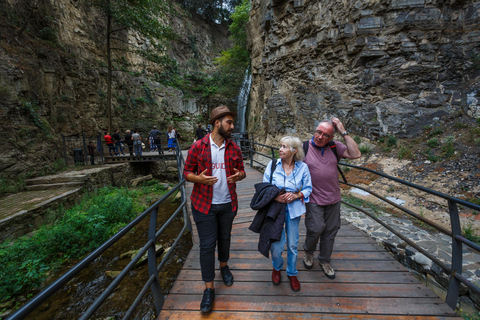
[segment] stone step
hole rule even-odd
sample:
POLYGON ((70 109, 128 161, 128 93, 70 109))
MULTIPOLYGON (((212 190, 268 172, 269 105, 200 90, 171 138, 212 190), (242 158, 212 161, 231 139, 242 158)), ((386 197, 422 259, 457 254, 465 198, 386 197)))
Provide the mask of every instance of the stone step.
POLYGON ((32 185, 27 185, 26 188, 27 191, 51 190, 56 189, 69 188, 67 189, 82 187, 84 183, 80 181, 76 182, 72 182, 56 183, 38 184, 32 185))
POLYGON ((60 176, 47 176, 30 179, 26 180, 26 186, 39 185, 53 184, 70 183, 77 183, 81 182, 82 183, 87 180, 87 175, 80 175, 62 176, 58 175, 60 176))

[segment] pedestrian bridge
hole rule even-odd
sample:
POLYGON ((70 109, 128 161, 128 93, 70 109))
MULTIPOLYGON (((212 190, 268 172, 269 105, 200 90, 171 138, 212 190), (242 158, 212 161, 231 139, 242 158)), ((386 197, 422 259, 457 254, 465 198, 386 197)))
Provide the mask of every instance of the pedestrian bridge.
MULTIPOLYGON (((257 251, 258 235, 247 229, 256 213, 250 208, 250 201, 254 193, 254 185, 262 180, 262 174, 246 166, 247 178, 237 183, 237 191, 239 198, 239 209, 233 225, 231 250, 229 265, 235 278, 234 284, 228 288, 222 282, 219 269, 215 281, 215 291, 216 297, 212 311, 208 314, 202 314, 199 307, 204 288, 201 278, 197 233, 192 219, 194 245, 179 275, 164 304, 158 319, 166 320, 197 319, 382 319, 460 319, 451 308, 423 284, 389 253, 364 232, 344 221, 337 236, 331 264, 336 271, 336 278, 332 280, 328 279, 318 265, 318 259, 313 269, 307 270, 302 263, 305 232, 303 217, 300 224, 299 257, 297 267, 301 290, 295 293, 291 289, 285 271, 282 269, 282 283, 277 286, 271 282, 272 262, 257 251)), ((192 184, 187 184, 187 194, 191 192, 192 184)))
POLYGON ((123 319, 130 319, 147 293, 151 293, 159 319, 311 319, 461 319, 453 310, 457 305, 460 289, 479 295, 480 289, 461 273, 463 254, 478 255, 480 246, 463 237, 461 233, 457 204, 480 212, 480 206, 460 199, 407 182, 367 168, 344 163, 340 165, 366 171, 430 194, 448 202, 448 213, 451 219, 451 229, 446 229, 405 208, 363 187, 352 185, 344 179, 343 184, 363 189, 450 238, 452 258, 443 260, 427 250, 363 208, 343 203, 368 216, 429 259, 449 281, 446 303, 423 284, 389 253, 364 232, 344 220, 337 236, 331 264, 337 272, 334 281, 325 277, 318 264, 308 271, 302 264, 302 245, 305 235, 304 222, 300 223, 299 255, 298 266, 301 290, 295 293, 291 289, 284 270, 281 285, 275 286, 271 281, 272 263, 257 251, 258 235, 247 229, 256 213, 249 207, 254 191, 254 185, 262 180, 262 174, 253 169, 254 154, 262 155, 255 147, 271 148, 271 156, 263 154, 267 158, 275 157, 275 148, 250 141, 238 141, 251 165, 246 165, 247 178, 237 183, 239 210, 233 224, 230 266, 236 280, 232 287, 224 287, 218 270, 215 282, 216 296, 212 312, 203 315, 199 310, 204 288, 201 278, 197 232, 189 214, 189 195, 193 186, 182 178, 184 154, 177 148, 175 155, 169 155, 177 160, 180 182, 161 198, 120 231, 51 284, 7 319, 23 319, 70 281, 141 222, 150 219, 147 243, 139 241, 138 246, 144 245, 131 261, 83 313, 79 315, 79 319, 89 320, 103 304, 108 308, 108 300, 142 256, 146 255, 148 262, 148 278, 130 306, 126 303, 123 319), (171 258, 182 236, 193 236, 194 245, 165 301, 160 287, 159 272, 171 258), (183 212, 183 225, 169 251, 158 264, 155 248, 157 240, 174 219, 178 219, 183 212), (182 203, 169 219, 157 228, 157 212, 163 202, 180 190, 182 203))
POLYGON ((120 155, 118 156, 105 156, 104 159, 106 164, 110 164, 130 162, 131 163, 145 162, 168 161, 175 161, 176 159, 175 153, 171 153, 167 151, 164 151, 164 154, 160 154, 157 152, 152 152, 148 151, 146 152, 142 152, 141 156, 120 155))

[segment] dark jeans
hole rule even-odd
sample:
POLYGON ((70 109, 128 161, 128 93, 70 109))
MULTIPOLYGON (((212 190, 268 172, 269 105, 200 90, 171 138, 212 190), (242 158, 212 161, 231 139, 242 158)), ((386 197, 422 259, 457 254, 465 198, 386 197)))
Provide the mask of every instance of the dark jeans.
POLYGON ((130 155, 130 156, 134 156, 133 149, 133 143, 131 144, 127 144, 128 146, 129 151, 130 155))
POLYGON ((109 148, 109 152, 110 156, 113 156, 112 152, 116 155, 118 154, 117 150, 114 144, 107 144, 108 148, 109 148))
POLYGON ((94 154, 90 154, 91 165, 92 165, 96 164, 94 162, 94 154))
POLYGON ((163 150, 162 152, 161 141, 160 139, 154 139, 154 142, 157 147, 157 149, 160 155, 161 153, 162 155, 163 150))
POLYGON ((192 206, 192 214, 197 227, 198 234, 200 242, 200 262, 203 282, 210 282, 214 280, 215 276, 215 249, 218 241, 218 258, 219 262, 227 262, 229 258, 232 224, 237 212, 233 212, 231 203, 212 205, 208 214, 201 213, 192 206))

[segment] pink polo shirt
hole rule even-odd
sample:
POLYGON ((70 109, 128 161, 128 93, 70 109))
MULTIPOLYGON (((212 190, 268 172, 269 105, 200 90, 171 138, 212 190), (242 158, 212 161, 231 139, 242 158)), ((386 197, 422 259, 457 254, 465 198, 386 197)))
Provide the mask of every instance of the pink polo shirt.
MULTIPOLYGON (((310 145, 304 161, 308 166, 311 175, 313 190, 310 196, 310 202, 322 206, 335 204, 341 200, 340 188, 338 178, 337 160, 333 152, 329 147, 325 148, 323 157, 321 151, 314 146, 310 145)), ((338 155, 343 156, 343 155, 347 148, 342 142, 334 141, 336 145, 338 155)))

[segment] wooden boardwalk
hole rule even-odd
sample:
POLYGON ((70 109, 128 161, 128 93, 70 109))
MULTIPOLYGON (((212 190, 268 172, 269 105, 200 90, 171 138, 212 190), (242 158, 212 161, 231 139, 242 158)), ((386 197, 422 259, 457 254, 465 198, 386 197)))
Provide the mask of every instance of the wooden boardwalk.
MULTIPOLYGON (((299 257, 297 267, 299 271, 298 278, 301 284, 301 290, 295 293, 291 289, 285 272, 286 262, 286 251, 281 285, 273 285, 271 279, 272 265, 271 260, 264 257, 257 251, 258 235, 247 229, 256 213, 250 208, 250 201, 254 193, 254 184, 262 181, 262 174, 246 166, 247 178, 237 184, 237 193, 239 197, 239 210, 233 226, 231 252, 229 264, 235 279, 233 286, 227 288, 222 282, 219 269, 216 273, 215 286, 216 297, 212 311, 204 315, 198 310, 205 285, 201 280, 198 243, 195 243, 168 297, 158 318, 164 320, 205 319, 379 319, 461 319, 440 299, 427 287, 421 283, 404 267, 365 233, 344 221, 337 236, 332 261, 332 265, 336 271, 336 279, 330 280, 322 273, 317 260, 313 268, 309 270, 305 269, 302 261, 304 252, 302 247, 305 236, 305 229, 303 217, 300 224, 299 257)), ((194 242, 198 241, 194 222, 194 242)))

